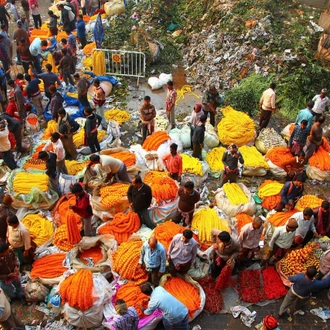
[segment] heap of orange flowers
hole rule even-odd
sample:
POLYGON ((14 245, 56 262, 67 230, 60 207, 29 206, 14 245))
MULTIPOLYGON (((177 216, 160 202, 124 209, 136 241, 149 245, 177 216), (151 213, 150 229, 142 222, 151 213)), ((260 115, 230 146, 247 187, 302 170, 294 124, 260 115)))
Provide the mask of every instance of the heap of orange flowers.
POLYGON ((170 136, 164 131, 157 131, 159 132, 155 132, 151 135, 147 137, 142 146, 144 150, 149 151, 153 150, 156 151, 162 143, 163 143, 170 139, 170 136))
POLYGON ((59 292, 62 298, 62 304, 68 303, 70 306, 75 308, 81 311, 85 311, 89 309, 93 306, 93 299, 92 295, 93 285, 93 281, 92 272, 88 270, 80 269, 75 273, 66 278, 61 284, 60 287, 59 292))
POLYGON ((171 277, 165 282, 164 289, 170 293, 184 305, 187 307, 189 317, 193 317, 194 313, 200 308, 200 304, 201 300, 200 298, 198 289, 191 284, 185 281, 179 277, 171 277))
POLYGON ((304 209, 308 207, 313 209, 314 208, 320 207, 323 201, 323 200, 313 195, 303 195, 298 201, 295 206, 299 211, 303 211, 304 209))
POLYGON ((68 269, 63 266, 63 262, 65 258, 66 254, 64 253, 53 253, 55 254, 48 255, 41 258, 35 261, 32 265, 32 269, 30 275, 31 279, 40 278, 53 278, 61 276, 61 275, 68 269))
POLYGON ((37 159, 32 157, 32 158, 27 159, 23 166, 23 169, 27 169, 31 168, 43 171, 46 170, 46 162, 40 159, 37 159))
POLYGON ((115 236, 116 241, 120 244, 127 241, 131 234, 137 231, 140 227, 140 220, 138 214, 131 211, 126 214, 121 212, 115 214, 114 218, 106 224, 100 227, 98 231, 99 234, 111 234, 115 236))
POLYGON ((66 227, 67 225, 67 231, 68 241, 72 244, 76 244, 80 242, 81 238, 80 230, 79 230, 76 219, 72 211, 67 217, 67 222, 66 227))
POLYGON ((139 240, 137 241, 131 241, 123 242, 113 254, 114 268, 112 268, 124 278, 128 280, 133 280, 141 283, 148 280, 148 274, 142 269, 138 263, 140 257, 140 253, 143 243, 143 242, 139 240))
POLYGON ((74 196, 73 196, 68 199, 64 200, 59 206, 58 208, 58 212, 61 222, 61 224, 67 224, 68 220, 69 217, 74 218, 80 231, 82 229, 82 225, 81 220, 79 215, 72 211, 69 207, 71 205, 75 205, 76 201, 76 197, 74 196))
POLYGON ((120 203, 124 197, 126 197, 129 186, 128 184, 122 183, 115 183, 111 185, 103 187, 100 190, 101 203, 107 210, 111 209, 113 207, 117 207, 120 203))
POLYGON ((276 227, 284 225, 290 217, 294 214, 298 212, 297 208, 293 210, 284 212, 276 212, 276 213, 271 215, 268 219, 269 222, 276 227))
MULTIPOLYGON (((269 210, 271 210, 275 208, 279 203, 281 200, 281 198, 280 194, 274 194, 276 195, 268 196, 264 196, 261 204, 263 207, 269 210)), ((259 186, 258 191, 269 184, 276 183, 277 181, 270 180, 266 180, 259 186)))
POLYGON ((318 150, 317 150, 309 160, 309 165, 313 167, 317 167, 319 169, 323 171, 329 171, 330 169, 330 157, 329 153, 325 150, 323 146, 319 146, 318 150))
POLYGON ((178 188, 174 180, 168 176, 167 172, 149 171, 144 178, 144 182, 149 185, 152 189, 152 194, 155 199, 159 203, 169 200, 173 200, 176 196, 178 191, 178 188))
POLYGON ((145 308, 148 306, 143 306, 142 301, 143 303, 143 300, 149 299, 149 297, 141 292, 140 286, 137 284, 130 282, 119 288, 116 295, 116 299, 123 299, 126 303, 128 307, 129 307, 133 306, 137 312, 140 319, 144 315, 142 310, 141 307, 145 308))
POLYGON ((99 246, 95 246, 83 251, 81 251, 78 255, 78 257, 83 263, 88 264, 88 262, 85 258, 89 258, 93 259, 94 263, 95 264, 102 260, 103 258, 102 250, 99 246))
POLYGON ((67 226, 68 225, 64 224, 62 225, 56 229, 54 236, 53 244, 63 251, 69 251, 73 248, 73 244, 69 242, 68 235, 68 231, 67 226))
POLYGON ((235 216, 237 220, 237 225, 238 233, 240 233, 242 227, 247 224, 252 222, 253 221, 252 217, 244 213, 240 213, 236 215, 235 216))
POLYGON ((34 125, 36 125, 38 123, 38 119, 37 118, 33 116, 34 117, 30 116, 29 116, 25 119, 27 120, 29 124, 34 125))
POLYGON ((268 151, 265 157, 265 158, 270 160, 271 162, 279 167, 282 167, 283 162, 285 162, 289 160, 293 157, 290 151, 287 147, 281 146, 283 147, 275 147, 268 151))
POLYGON ((136 161, 136 157, 135 154, 127 151, 122 151, 120 152, 119 152, 111 154, 111 156, 117 159, 119 159, 123 161, 127 167, 135 165, 136 161))
MULTIPOLYGON (((40 144, 40 145, 36 147, 35 152, 32 156, 32 158, 37 159, 38 159, 38 155, 41 150, 42 152, 42 150, 45 146, 47 144, 43 143, 45 144, 40 144)), ((48 150, 51 151, 53 151, 53 149, 52 145, 51 145, 48 150)))

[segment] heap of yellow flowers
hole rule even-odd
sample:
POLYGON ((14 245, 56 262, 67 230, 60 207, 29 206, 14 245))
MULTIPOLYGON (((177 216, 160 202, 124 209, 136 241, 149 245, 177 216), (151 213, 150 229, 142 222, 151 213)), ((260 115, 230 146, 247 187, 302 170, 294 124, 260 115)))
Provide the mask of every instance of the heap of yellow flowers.
MULTIPOLYGON (((78 148, 83 145, 84 145, 84 136, 85 132, 83 128, 79 130, 79 132, 73 135, 73 142, 76 148, 78 148)), ((101 142, 106 134, 107 133, 103 130, 98 130, 98 135, 97 137, 99 142, 101 142)))
POLYGON ((119 108, 117 108, 106 111, 104 114, 105 118, 109 121, 117 121, 119 125, 123 125, 122 124, 130 119, 130 115, 127 111, 118 109, 119 108))
POLYGON ((35 187, 39 189, 43 192, 47 192, 49 189, 49 179, 47 175, 45 174, 37 174, 25 172, 18 172, 13 180, 13 191, 18 194, 29 194, 31 190, 31 189, 35 187))
POLYGON ((69 175, 75 175, 82 171, 85 167, 89 161, 79 162, 75 160, 65 160, 65 165, 67 169, 69 175))
POLYGON ((219 218, 217 213, 215 209, 211 208, 202 208, 194 213, 194 214, 191 226, 192 228, 197 230, 199 239, 202 242, 211 242, 212 238, 211 237, 211 231, 213 227, 222 231, 229 231, 229 228, 227 220, 219 218))
POLYGON ((255 146, 243 146, 239 148, 244 160, 244 166, 246 167, 263 168, 268 170, 269 169, 269 165, 268 164, 264 159, 261 153, 257 150, 255 146))
POLYGON ((117 206, 121 202, 123 198, 127 196, 127 192, 129 187, 129 185, 124 183, 115 183, 111 185, 103 187, 100 190, 101 202, 104 207, 105 208, 109 210, 110 209, 117 206))
POLYGON ((248 198, 243 191, 240 186, 236 183, 225 183, 223 186, 224 191, 231 204, 236 205, 242 204, 246 204, 248 202, 248 198))
POLYGON ((315 208, 320 207, 323 201, 322 199, 317 197, 318 196, 310 195, 305 195, 301 197, 296 204, 295 208, 299 210, 300 211, 302 211, 307 207, 314 209, 315 208))
POLYGON ((218 136, 221 144, 225 145, 229 145, 230 143, 234 143, 240 146, 247 144, 255 137, 255 125, 253 120, 249 116, 242 112, 234 110, 232 107, 228 106, 222 110, 224 117, 218 125, 218 136))
POLYGON ((182 160, 182 172, 185 173, 189 173, 201 176, 203 176, 202 165, 200 161, 196 158, 188 155, 186 154, 181 154, 182 160))
POLYGON ((284 184, 280 183, 276 181, 269 180, 265 180, 263 184, 258 188, 258 197, 262 199, 266 197, 273 196, 279 194, 284 184))
POLYGON ((46 128, 42 137, 41 140, 49 140, 51 136, 51 134, 58 131, 57 126, 57 122, 54 120, 50 120, 47 124, 47 128, 46 128))
POLYGON ((106 72, 106 68, 104 52, 102 51, 97 51, 95 50, 92 55, 92 59, 93 73, 97 76, 105 76, 106 72))
POLYGON ((225 153, 226 149, 223 147, 217 147, 219 148, 214 148, 209 152, 208 153, 206 157, 206 161, 210 167, 211 170, 215 172, 219 172, 225 169, 222 161, 223 154, 225 153))

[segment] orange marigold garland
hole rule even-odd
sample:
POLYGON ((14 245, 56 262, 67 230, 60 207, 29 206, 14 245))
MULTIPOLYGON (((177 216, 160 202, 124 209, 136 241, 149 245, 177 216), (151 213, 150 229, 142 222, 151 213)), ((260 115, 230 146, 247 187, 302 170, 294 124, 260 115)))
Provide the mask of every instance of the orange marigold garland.
POLYGON ((54 237, 53 244, 63 251, 69 251, 75 246, 69 242, 68 237, 68 231, 67 226, 68 225, 64 224, 62 225, 56 229, 54 237))
POLYGON ((281 201, 281 197, 278 193, 277 195, 269 196, 264 197, 264 198, 261 204, 263 207, 269 210, 271 210, 275 208, 279 203, 281 201))
POLYGON ((268 219, 269 222, 276 227, 284 225, 289 218, 294 214, 298 212, 297 208, 293 210, 284 212, 276 212, 276 213, 271 215, 268 219))
POLYGON ((31 168, 43 171, 46 170, 46 163, 45 161, 33 158, 28 158, 30 159, 27 159, 23 166, 23 169, 29 169, 31 168))
POLYGON ((32 264, 32 269, 30 275, 31 279, 40 278, 53 278, 61 276, 61 275, 68 269, 63 266, 63 262, 65 258, 66 254, 64 253, 53 253, 55 254, 48 255, 37 260, 32 264))
POLYGON ((157 131, 159 132, 155 132, 151 135, 147 137, 142 146, 143 149, 147 151, 151 151, 152 150, 157 151, 160 145, 170 139, 170 137, 166 132, 162 131, 157 131))
POLYGON ((88 260, 86 260, 86 258, 90 258, 93 259, 94 263, 95 264, 102 260, 103 258, 102 250, 99 246, 95 246, 83 251, 81 251, 78 255, 78 257, 83 263, 88 264, 88 260))
POLYGON ((135 165, 136 161, 136 157, 135 154, 127 151, 121 151, 123 152, 119 152, 111 154, 109 155, 117 159, 119 159, 123 161, 127 167, 135 165))
POLYGON ((67 224, 67 223, 69 216, 75 219, 79 229, 80 230, 82 229, 82 225, 80 216, 74 212, 68 207, 71 205, 75 205, 76 203, 76 198, 77 197, 73 196, 68 199, 63 201, 59 206, 57 211, 60 217, 61 224, 67 224))
POLYGON ((129 187, 129 185, 124 183, 114 183, 113 185, 107 186, 101 188, 100 191, 101 202, 104 207, 105 208, 109 210, 113 207, 117 207, 121 202, 123 198, 127 196, 127 192, 129 187))
POLYGON ((295 207, 300 211, 302 211, 307 207, 314 209, 315 208, 320 207, 323 201, 323 200, 313 195, 304 195, 297 202, 295 207))
POLYGON ((328 152, 322 147, 324 146, 319 146, 318 150, 315 152, 309 160, 309 165, 313 167, 316 167, 323 171, 329 171, 330 169, 330 156, 328 152))
POLYGON ((289 149, 288 148, 283 146, 284 147, 275 147, 268 151, 265 157, 265 158, 270 160, 271 162, 279 167, 282 167, 283 162, 290 160, 293 157, 289 149))
POLYGON ((68 241, 72 244, 76 244, 80 242, 81 238, 80 230, 78 228, 77 222, 75 217, 74 217, 73 213, 70 213, 67 217, 67 229, 68 241))
POLYGON ((252 217, 244 213, 240 213, 235 216, 237 220, 237 225, 238 233, 240 233, 242 227, 247 224, 252 222, 253 221, 252 217))
POLYGON ((62 298, 62 304, 68 303, 70 306, 82 311, 85 311, 89 309, 93 306, 93 298, 92 294, 93 286, 93 277, 92 272, 88 270, 80 269, 80 270, 66 278, 61 284, 60 287, 59 292, 62 298))
POLYGON ((101 226, 98 230, 98 234, 111 234, 115 236, 116 241, 120 244, 127 241, 131 234, 135 232, 139 229, 141 224, 140 219, 137 213, 131 211, 126 214, 121 212, 116 214, 113 219, 104 225, 101 226))

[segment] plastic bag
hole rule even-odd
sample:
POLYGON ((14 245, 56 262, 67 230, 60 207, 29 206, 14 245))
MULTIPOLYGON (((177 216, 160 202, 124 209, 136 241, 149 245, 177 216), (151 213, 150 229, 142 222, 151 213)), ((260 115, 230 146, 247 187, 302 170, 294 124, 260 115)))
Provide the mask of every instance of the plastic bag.
POLYGON ((106 2, 104 5, 104 9, 106 14, 109 16, 119 15, 120 14, 125 13, 125 4, 120 0, 112 0, 114 1, 106 2))
POLYGON ((255 311, 251 312, 248 308, 241 306, 237 306, 230 308, 230 309, 234 318, 237 318, 239 315, 243 324, 248 327, 251 327, 253 322, 255 321, 256 313, 255 311))
POLYGON ((156 77, 150 77, 148 80, 148 84, 151 88, 151 90, 157 90, 163 87, 163 81, 156 77))
POLYGON ((270 171, 275 177, 280 178, 284 178, 288 175, 287 174, 284 170, 273 163, 269 160, 267 160, 267 162, 270 168, 270 171))
POLYGON ((37 302, 46 301, 46 297, 47 297, 50 291, 46 286, 37 281, 31 281, 27 283, 24 291, 24 295, 27 301, 33 302, 37 302))
POLYGON ((33 133, 39 132, 40 130, 40 125, 38 121, 38 117, 35 114, 31 113, 26 117, 25 121, 25 125, 27 130, 32 132, 33 133), (32 124, 29 122, 29 118, 30 119, 36 120, 36 124, 32 124))
POLYGON ((59 181, 60 189, 62 194, 65 194, 70 192, 70 187, 74 184, 79 182, 79 178, 76 176, 69 175, 61 173, 59 177, 59 181))
POLYGON ((177 212, 179 197, 177 196, 173 201, 164 205, 158 206, 152 206, 148 208, 150 219, 155 223, 163 222, 167 219, 171 219, 177 212))
POLYGON ((308 165, 306 169, 306 173, 309 178, 314 180, 323 181, 330 181, 330 171, 323 171, 316 167, 315 167, 308 165))
POLYGON ((161 73, 159 76, 159 80, 163 82, 163 85, 166 85, 168 81, 173 80, 173 78, 172 74, 161 73))

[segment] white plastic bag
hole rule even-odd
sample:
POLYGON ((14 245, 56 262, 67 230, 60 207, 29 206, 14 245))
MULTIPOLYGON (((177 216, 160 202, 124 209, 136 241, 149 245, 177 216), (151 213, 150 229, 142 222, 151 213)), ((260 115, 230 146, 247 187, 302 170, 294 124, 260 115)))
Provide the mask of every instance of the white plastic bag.
POLYGON ((75 176, 60 173, 59 180, 60 189, 62 194, 65 194, 71 191, 70 190, 71 185, 72 185, 79 182, 79 178, 75 176))
POLYGON ((151 90, 157 90, 163 87, 163 83, 159 78, 155 77, 150 77, 148 80, 148 84, 151 88, 151 90))
POLYGON ((159 80, 162 81, 163 85, 166 85, 168 81, 173 80, 173 78, 172 74, 161 73, 159 76, 159 80))

